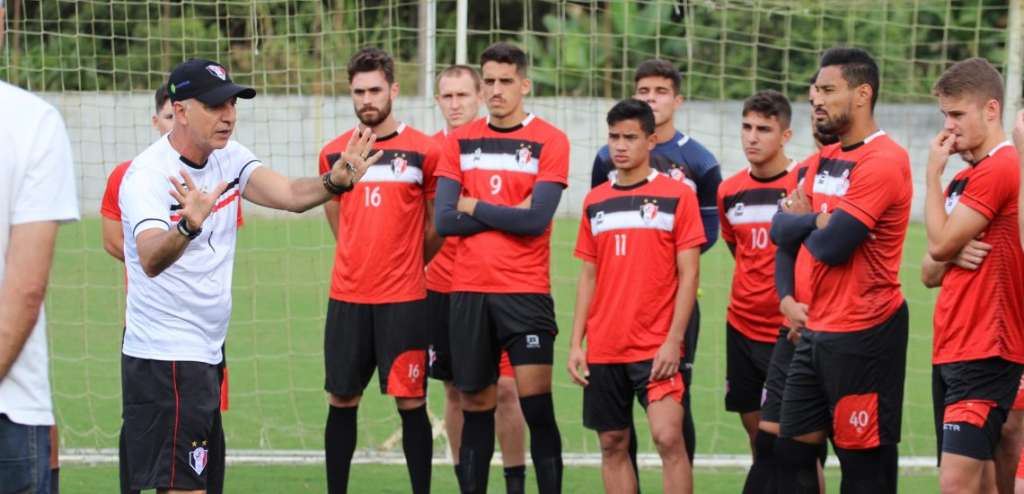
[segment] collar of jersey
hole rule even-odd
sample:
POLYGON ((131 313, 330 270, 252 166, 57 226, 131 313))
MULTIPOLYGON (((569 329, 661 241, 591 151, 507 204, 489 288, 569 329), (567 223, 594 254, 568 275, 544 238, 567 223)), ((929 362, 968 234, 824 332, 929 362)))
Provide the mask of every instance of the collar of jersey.
MULTIPOLYGON (((377 137, 375 142, 381 142, 389 140, 398 136, 405 130, 406 126, 405 122, 400 122, 398 126, 395 131, 384 136, 377 137)), ((359 129, 358 125, 354 131, 358 131, 359 129)))
POLYGON ((997 152, 1004 147, 1012 145, 1010 140, 1007 139, 998 144, 984 156, 980 159, 973 162, 969 162, 970 166, 974 167, 976 166, 986 159, 992 156, 997 152))
POLYGON ((844 146, 840 145, 841 151, 846 152, 852 151, 864 145, 869 143, 876 138, 886 134, 884 130, 880 129, 875 132, 867 137, 863 140, 849 146, 844 146))
POLYGON ((516 131, 521 129, 525 127, 531 123, 535 116, 531 113, 528 113, 526 117, 523 121, 516 125, 511 127, 504 128, 495 126, 491 124, 491 120, 490 115, 485 116, 487 126, 492 130, 501 133, 508 133, 516 131))
POLYGON ((651 173, 644 179, 634 184, 628 185, 621 185, 616 182, 617 176, 612 179, 611 187, 617 190, 630 190, 638 188, 651 182, 656 178, 659 172, 652 169, 651 173))
POLYGON ((785 176, 795 167, 797 163, 793 160, 790 165, 785 169, 779 173, 771 177, 763 178, 755 176, 752 172, 752 168, 748 168, 748 176, 753 180, 757 182, 764 183, 768 183, 773 182, 785 176))

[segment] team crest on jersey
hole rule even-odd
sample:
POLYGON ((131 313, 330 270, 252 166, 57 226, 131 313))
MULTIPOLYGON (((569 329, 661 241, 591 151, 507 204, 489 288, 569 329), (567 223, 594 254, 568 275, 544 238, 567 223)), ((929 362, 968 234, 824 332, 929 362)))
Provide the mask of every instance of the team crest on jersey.
POLYGON ((521 144, 516 154, 517 164, 521 167, 526 167, 529 163, 532 157, 532 153, 530 147, 525 144, 521 144))
POLYGON ((656 217, 658 213, 658 208, 656 200, 649 202, 646 199, 640 209, 641 217, 645 223, 649 223, 653 221, 656 217))
POLYGON ((669 171, 668 175, 674 180, 680 182, 685 180, 685 174, 677 165, 673 165, 673 167, 669 171))
POLYGON ((193 448, 188 454, 189 462, 190 467, 195 471, 197 475, 201 475, 208 463, 208 449, 206 448, 207 442, 205 440, 200 442, 194 441, 192 442, 193 448))
POLYGON ((409 160, 405 159, 406 154, 399 154, 394 157, 391 161, 391 168, 393 173, 396 177, 400 176, 407 170, 408 166, 408 161, 409 160))
POLYGON ((227 74, 223 68, 217 65, 208 65, 206 68, 209 73, 210 73, 222 81, 226 81, 227 74))

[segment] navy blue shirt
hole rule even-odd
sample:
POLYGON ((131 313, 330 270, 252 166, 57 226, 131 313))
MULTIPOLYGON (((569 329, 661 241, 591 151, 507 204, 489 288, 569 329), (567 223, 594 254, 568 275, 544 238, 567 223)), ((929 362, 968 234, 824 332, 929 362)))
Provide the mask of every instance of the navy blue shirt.
MULTIPOLYGON (((722 179, 719 163, 713 154, 697 141, 677 130, 675 134, 670 140, 657 144, 651 154, 651 167, 676 180, 684 182, 695 190, 697 196, 706 239, 701 249, 702 253, 707 250, 717 241, 719 230, 719 220, 717 210, 717 191, 722 179)), ((592 188, 602 184, 609 180, 610 174, 615 170, 610 158, 608 146, 601 147, 595 158, 592 171, 592 188)))

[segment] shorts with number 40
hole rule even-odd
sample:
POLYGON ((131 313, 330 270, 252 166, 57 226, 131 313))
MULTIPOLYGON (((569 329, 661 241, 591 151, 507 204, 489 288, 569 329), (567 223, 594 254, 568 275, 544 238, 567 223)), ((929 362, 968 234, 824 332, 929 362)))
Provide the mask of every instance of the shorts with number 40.
POLYGON ((889 319, 874 327, 854 332, 826 332, 803 329, 792 358, 783 394, 780 418, 781 436, 790 438, 818 431, 828 431, 836 448, 853 449, 867 449, 900 442, 908 330, 908 311, 905 302, 889 319))

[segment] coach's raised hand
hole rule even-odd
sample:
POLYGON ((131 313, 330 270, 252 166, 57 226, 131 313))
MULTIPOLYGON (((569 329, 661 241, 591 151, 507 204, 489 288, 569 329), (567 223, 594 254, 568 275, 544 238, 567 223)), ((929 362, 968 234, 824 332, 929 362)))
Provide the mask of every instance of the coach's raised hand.
POLYGON ((356 129, 352 134, 345 149, 342 153, 342 158, 335 163, 331 171, 331 181, 340 184, 355 184, 366 173, 367 169, 378 161, 383 156, 383 150, 379 150, 371 156, 370 154, 376 141, 377 137, 370 128, 356 129))
POLYGON ((196 186, 189 173, 185 170, 181 170, 180 175, 184 183, 180 182, 174 177, 168 177, 174 188, 170 191, 170 195, 182 206, 178 213, 187 223, 188 231, 198 231, 207 217, 211 214, 213 208, 221 194, 226 190, 228 183, 221 181, 213 190, 206 192, 196 186))

